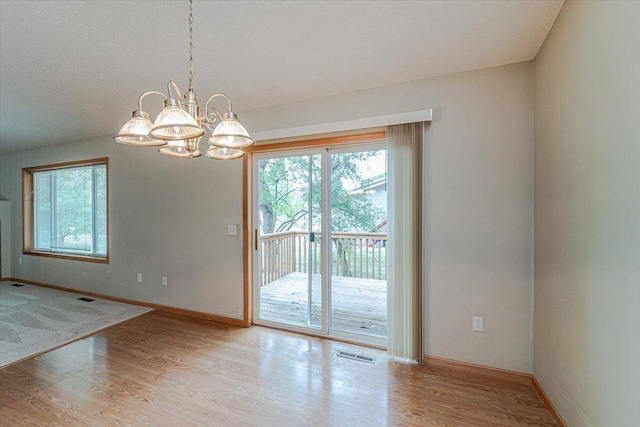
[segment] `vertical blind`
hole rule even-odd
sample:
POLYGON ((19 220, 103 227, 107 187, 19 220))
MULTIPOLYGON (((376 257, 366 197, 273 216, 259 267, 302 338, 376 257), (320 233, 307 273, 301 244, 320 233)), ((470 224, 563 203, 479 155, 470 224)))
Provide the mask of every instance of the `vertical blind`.
POLYGON ((414 123, 391 126, 387 130, 389 171, 388 212, 388 278, 388 343, 387 348, 389 356, 397 358, 421 362, 423 355, 422 332, 422 147, 424 127, 423 123, 414 123))

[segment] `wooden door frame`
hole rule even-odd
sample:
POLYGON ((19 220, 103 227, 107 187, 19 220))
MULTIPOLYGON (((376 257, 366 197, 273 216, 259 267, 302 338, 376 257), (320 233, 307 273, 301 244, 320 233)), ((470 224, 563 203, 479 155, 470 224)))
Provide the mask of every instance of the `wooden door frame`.
POLYGON ((370 143, 386 139, 386 131, 382 128, 361 133, 337 136, 323 137, 313 139, 286 141, 267 141, 255 145, 245 150, 247 154, 243 157, 243 296, 244 300, 243 315, 243 325, 247 327, 253 325, 253 294, 252 290, 253 276, 253 258, 258 242, 253 232, 252 219, 253 208, 252 203, 253 187, 253 156, 258 153, 270 151, 274 152, 293 149, 329 147, 333 146, 370 143))

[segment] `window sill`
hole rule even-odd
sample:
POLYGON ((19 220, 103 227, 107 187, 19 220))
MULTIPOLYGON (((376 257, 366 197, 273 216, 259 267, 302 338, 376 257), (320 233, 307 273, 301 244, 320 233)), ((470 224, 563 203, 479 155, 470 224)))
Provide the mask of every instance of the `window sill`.
POLYGON ((34 250, 24 250, 22 254, 26 255, 39 256, 53 258, 78 261, 98 263, 109 264, 109 256, 103 257, 89 256, 70 254, 57 253, 36 251, 34 250))

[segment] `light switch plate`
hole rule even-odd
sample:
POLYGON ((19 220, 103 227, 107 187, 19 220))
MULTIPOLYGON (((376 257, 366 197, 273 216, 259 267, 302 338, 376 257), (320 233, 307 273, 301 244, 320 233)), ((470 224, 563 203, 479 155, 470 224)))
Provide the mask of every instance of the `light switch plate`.
POLYGON ((476 332, 483 332, 484 330, 483 321, 483 317, 479 316, 473 316, 472 319, 472 330, 476 332))

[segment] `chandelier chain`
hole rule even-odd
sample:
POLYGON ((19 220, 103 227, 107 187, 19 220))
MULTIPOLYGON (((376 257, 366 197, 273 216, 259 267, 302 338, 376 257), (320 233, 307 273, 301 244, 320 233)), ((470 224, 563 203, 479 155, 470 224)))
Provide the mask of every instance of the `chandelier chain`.
POLYGON ((189 20, 188 18, 189 26, 189 91, 193 90, 193 73, 194 75, 193 68, 193 0, 190 0, 189 13, 189 20))

